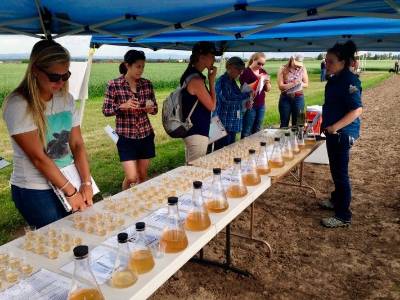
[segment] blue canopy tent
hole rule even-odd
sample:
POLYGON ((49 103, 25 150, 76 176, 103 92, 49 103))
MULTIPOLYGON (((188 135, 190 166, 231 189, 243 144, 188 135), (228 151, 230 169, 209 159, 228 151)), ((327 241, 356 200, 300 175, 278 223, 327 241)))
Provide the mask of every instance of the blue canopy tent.
POLYGON ((400 0, 342 0, 338 1, 324 0, 273 1, 269 0, 206 0, 200 1, 160 0, 138 0, 134 1, 116 0, 111 2, 103 0, 91 1, 27 0, 5 2, 0 3, 0 14, 2 18, 0 25, 0 34, 24 34, 37 37, 58 38, 63 36, 80 34, 93 36, 93 45, 109 44, 139 46, 154 49, 168 48, 173 49, 189 49, 194 42, 201 40, 213 41, 224 51, 323 51, 335 41, 351 38, 355 40, 361 50, 379 50, 398 51, 400 47, 400 0))

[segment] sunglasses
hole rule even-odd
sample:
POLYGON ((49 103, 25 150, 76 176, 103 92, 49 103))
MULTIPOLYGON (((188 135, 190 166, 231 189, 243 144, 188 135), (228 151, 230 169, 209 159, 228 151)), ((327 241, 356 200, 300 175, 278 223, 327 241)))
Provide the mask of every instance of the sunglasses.
POLYGON ((64 82, 68 80, 70 78, 71 74, 71 72, 69 71, 63 74, 50 73, 41 68, 37 66, 36 66, 41 72, 45 73, 48 78, 50 82, 58 82, 61 80, 64 82))
POLYGON ((264 63, 258 62, 257 61, 257 65, 260 66, 264 66, 264 63))

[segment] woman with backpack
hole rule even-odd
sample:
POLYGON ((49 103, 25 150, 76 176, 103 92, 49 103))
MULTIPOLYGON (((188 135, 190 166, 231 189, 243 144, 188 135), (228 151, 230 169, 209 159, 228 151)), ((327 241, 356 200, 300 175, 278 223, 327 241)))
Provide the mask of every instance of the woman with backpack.
POLYGON ((185 147, 185 159, 187 163, 196 159, 206 154, 209 138, 209 132, 211 117, 211 112, 215 110, 216 104, 215 81, 217 70, 213 65, 215 60, 216 50, 214 44, 209 42, 198 42, 193 47, 189 64, 182 76, 180 80, 181 86, 186 86, 182 91, 182 105, 183 121, 187 118, 191 112, 190 119, 193 125, 188 132, 184 139, 185 147), (205 82, 206 78, 202 73, 207 67, 208 73, 209 88, 208 89, 205 82))
POLYGON ((133 184, 141 183, 147 179, 147 172, 151 158, 155 157, 154 132, 147 114, 157 115, 158 108, 152 84, 148 79, 141 78, 145 65, 145 56, 143 51, 129 50, 124 57, 124 61, 120 65, 120 72, 122 76, 109 82, 106 91, 103 107, 103 114, 106 116, 116 116, 116 132, 119 136, 117 144, 118 152, 124 170, 125 176, 122 185, 123 190, 127 189, 133 184))

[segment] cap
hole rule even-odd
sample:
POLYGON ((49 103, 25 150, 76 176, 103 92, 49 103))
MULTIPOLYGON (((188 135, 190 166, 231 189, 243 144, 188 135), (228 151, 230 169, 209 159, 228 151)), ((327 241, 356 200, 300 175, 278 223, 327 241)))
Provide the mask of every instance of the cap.
POLYGON ((136 226, 136 230, 141 231, 145 229, 145 222, 138 222, 134 225, 136 226))
POLYGON ((236 56, 229 58, 226 63, 226 66, 232 66, 239 70, 241 70, 245 69, 245 64, 241 58, 236 56))
POLYGON ((221 174, 221 168, 213 168, 213 174, 217 175, 221 174))
POLYGON ((234 157, 234 162, 236 163, 240 163, 241 162, 241 158, 236 157, 235 159, 234 157))
POLYGON ((274 141, 279 142, 280 141, 280 137, 276 137, 275 136, 274 141))
POLYGON ((168 204, 171 205, 177 204, 178 201, 178 197, 173 196, 169 196, 171 197, 168 197, 168 204))
POLYGON ((220 56, 222 55, 221 51, 217 51, 214 43, 213 43, 206 41, 200 41, 193 45, 192 49, 192 53, 195 54, 203 54, 201 55, 213 54, 216 56, 220 56))
POLYGON ((87 245, 79 245, 74 248, 73 251, 75 258, 80 259, 86 258, 88 255, 89 250, 87 245))
POLYGON ((260 146, 266 146, 266 142, 260 142, 260 146))
POLYGON ((255 149, 249 149, 249 154, 255 154, 256 153, 255 149))
POLYGON ((294 60, 294 63, 296 66, 303 67, 304 56, 303 55, 299 53, 295 53, 293 56, 294 60))
POLYGON ((285 135, 286 136, 290 136, 290 132, 285 132, 284 136, 285 135))
POLYGON ((202 182, 200 181, 194 181, 193 183, 193 187, 196 189, 198 189, 202 187, 202 182))
POLYGON ((117 237, 118 243, 126 243, 128 239, 128 234, 126 232, 122 232, 118 234, 117 237))

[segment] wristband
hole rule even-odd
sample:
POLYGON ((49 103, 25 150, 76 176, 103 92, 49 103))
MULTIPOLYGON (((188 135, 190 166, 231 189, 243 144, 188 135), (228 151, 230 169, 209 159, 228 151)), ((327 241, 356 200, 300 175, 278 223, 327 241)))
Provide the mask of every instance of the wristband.
POLYGON ((74 192, 70 195, 66 195, 65 194, 66 198, 70 199, 77 195, 78 191, 75 187, 74 189, 74 192))
POLYGON ((84 181, 86 182, 82 182, 81 185, 82 186, 92 186, 92 182, 90 181, 84 181))

